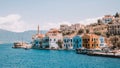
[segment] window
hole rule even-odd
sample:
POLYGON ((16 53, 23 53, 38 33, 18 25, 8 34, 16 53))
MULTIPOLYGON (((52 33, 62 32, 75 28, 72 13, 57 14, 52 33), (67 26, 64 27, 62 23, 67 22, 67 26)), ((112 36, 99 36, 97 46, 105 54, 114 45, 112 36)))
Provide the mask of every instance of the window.
POLYGON ((88 45, 89 47, 89 44, 88 45))
POLYGON ((56 41, 56 39, 53 40, 56 41))
POLYGON ((66 42, 66 40, 64 39, 65 44, 66 42))
POLYGON ((95 42, 95 37, 94 40, 95 42))
POLYGON ((79 41, 81 42, 81 38, 79 41))
POLYGON ((49 41, 52 41, 52 39, 49 39, 49 41))
POLYGON ((84 43, 83 46, 84 48, 84 43))
POLYGON ((66 42, 69 42, 69 39, 67 39, 66 42))
POLYGON ((69 47, 70 47, 69 43, 68 46, 69 47))
POLYGON ((93 37, 92 40, 93 42, 93 37))
POLYGON ((86 43, 86 47, 87 49, 87 45, 86 43))
POLYGON ((72 43, 72 38, 71 41, 72 43))
POLYGON ((88 40, 89 42, 89 39, 88 40))
POLYGON ((81 43, 79 46, 81 47, 81 43))
POLYGON ((92 47, 94 47, 94 44, 92 44, 92 47))

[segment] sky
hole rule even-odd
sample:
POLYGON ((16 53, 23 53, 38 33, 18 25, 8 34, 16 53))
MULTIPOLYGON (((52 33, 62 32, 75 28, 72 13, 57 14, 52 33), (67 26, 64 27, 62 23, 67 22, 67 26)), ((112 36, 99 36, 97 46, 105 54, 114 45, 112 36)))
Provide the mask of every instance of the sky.
POLYGON ((69 24, 67 25, 78 23, 85 25, 95 22, 98 19, 104 16, 109 14, 113 15, 117 12, 120 12, 120 0, 0 0, 0 29, 3 29, 15 32, 22 32, 28 30, 36 30, 38 25, 39 25, 41 30, 49 30, 51 28, 59 28, 60 24, 69 24))

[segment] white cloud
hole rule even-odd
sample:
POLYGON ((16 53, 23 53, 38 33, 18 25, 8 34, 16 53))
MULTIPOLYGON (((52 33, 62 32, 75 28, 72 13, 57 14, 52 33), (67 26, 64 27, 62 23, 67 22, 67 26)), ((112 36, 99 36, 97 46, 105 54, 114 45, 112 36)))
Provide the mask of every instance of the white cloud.
POLYGON ((92 23, 96 23, 98 19, 101 19, 103 17, 101 16, 102 17, 90 18, 83 20, 82 20, 78 22, 84 25, 88 25, 92 23))
MULTIPOLYGON (((18 14, 11 14, 3 17, 0 16, 0 29, 3 29, 15 32, 22 32, 28 30, 36 30, 37 29, 37 25, 39 24, 35 23, 28 23, 21 19, 23 18, 18 14)), ((41 24, 39 22, 40 28, 40 30, 49 30, 51 28, 59 28, 61 24, 65 24, 70 25, 74 23, 64 21, 62 22, 55 22, 57 23, 53 22, 45 22, 41 24)), ((91 18, 80 21, 78 23, 85 25, 87 25, 91 23, 95 23, 97 20, 101 18, 102 17, 98 17, 96 18, 91 18)))
POLYGON ((59 29, 61 24, 65 24, 70 25, 72 23, 64 21, 62 22, 55 22, 57 23, 53 22, 55 23, 51 22, 44 23, 40 26, 41 28, 41 29, 45 30, 49 30, 51 28, 58 28, 59 29))
POLYGON ((30 24, 30 25, 26 23, 26 22, 22 20, 20 15, 16 14, 10 14, 10 15, 2 17, 0 17, 0 29, 3 29, 15 32, 22 32, 26 30, 29 30, 35 28, 34 25, 35 24, 30 24))
MULTIPOLYGON (((72 25, 70 24, 75 24, 77 23, 66 22, 68 21, 65 21, 61 22, 55 22, 57 23, 53 22, 55 23, 52 22, 42 23, 42 25, 40 25, 40 28, 44 30, 49 30, 51 28, 60 28, 60 25, 63 24, 72 25)), ((98 19, 101 19, 103 17, 98 17, 94 18, 90 18, 83 20, 79 21, 78 23, 85 25, 91 24, 92 23, 96 23, 98 19)))
MULTIPOLYGON (((11 14, 3 17, 0 17, 0 29, 3 29, 15 32, 22 32, 28 30, 36 30, 38 25, 38 23, 28 23, 21 19, 23 18, 18 14, 11 14)), ((71 23, 67 22, 63 21, 65 22, 59 22, 55 23, 51 22, 45 22, 41 24, 42 23, 39 23, 40 29, 41 30, 49 30, 51 28, 59 28, 61 24, 68 24, 68 25, 71 23)))

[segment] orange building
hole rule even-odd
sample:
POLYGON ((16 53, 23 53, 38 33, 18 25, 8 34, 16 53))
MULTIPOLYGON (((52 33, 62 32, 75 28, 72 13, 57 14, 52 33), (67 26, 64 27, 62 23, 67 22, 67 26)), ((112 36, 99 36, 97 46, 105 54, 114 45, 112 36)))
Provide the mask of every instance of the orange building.
POLYGON ((82 42, 83 47, 87 48, 88 49, 94 49, 99 48, 100 41, 99 40, 99 36, 98 36, 94 34, 84 34, 82 37, 83 44, 82 42))

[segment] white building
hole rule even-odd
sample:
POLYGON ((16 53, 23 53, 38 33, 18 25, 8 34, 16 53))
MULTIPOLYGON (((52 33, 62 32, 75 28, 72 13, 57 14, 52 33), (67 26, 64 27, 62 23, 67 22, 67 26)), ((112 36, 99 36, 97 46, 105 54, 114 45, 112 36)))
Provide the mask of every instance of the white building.
POLYGON ((72 40, 73 36, 64 36, 63 41, 64 49, 73 49, 73 38, 72 40))
MULTIPOLYGON (((57 44, 58 41, 62 41, 63 37, 61 31, 60 31, 57 29, 50 29, 47 33, 46 35, 49 37, 49 47, 52 49, 58 49, 59 47, 58 42, 57 44)), ((61 42, 61 43, 62 43, 63 42, 61 42)))
POLYGON ((106 15, 102 18, 102 22, 107 24, 108 23, 112 22, 112 21, 114 18, 115 17, 110 15, 106 15))

